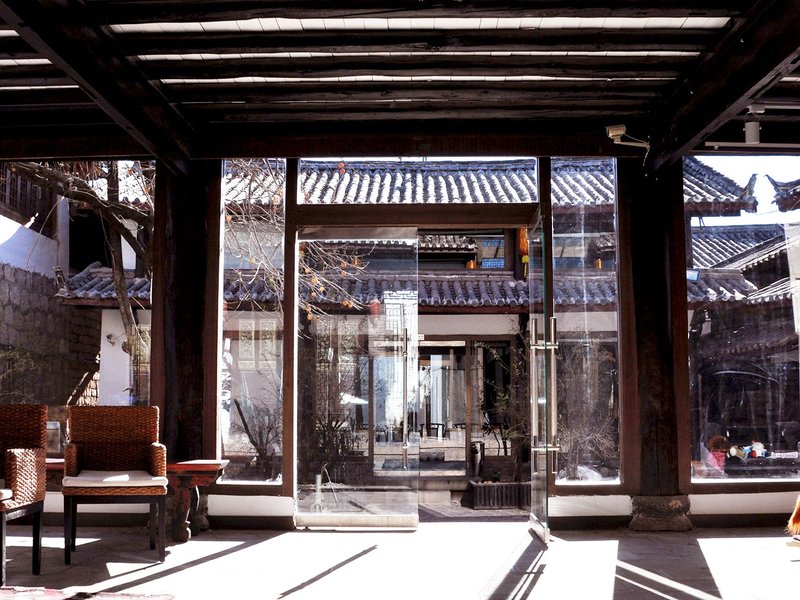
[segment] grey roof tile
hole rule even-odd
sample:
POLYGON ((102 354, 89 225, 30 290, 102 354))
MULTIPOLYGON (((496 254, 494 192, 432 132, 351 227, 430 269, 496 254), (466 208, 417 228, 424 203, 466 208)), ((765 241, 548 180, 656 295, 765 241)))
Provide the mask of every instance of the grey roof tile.
POLYGON ((684 161, 684 200, 687 213, 692 214, 704 212, 710 201, 722 209, 755 212, 757 207, 757 202, 754 193, 754 187, 756 175, 752 175, 747 185, 742 187, 729 178, 693 157, 686 157, 684 161))
MULTIPOLYGON (((492 271, 422 272, 417 280, 407 272, 377 271, 351 275, 338 281, 345 295, 331 291, 318 297, 319 303, 338 304, 346 298, 365 305, 374 300, 381 300, 387 291, 417 290, 420 306, 435 307, 522 307, 543 302, 543 289, 538 281, 515 280, 510 272, 492 271)), ((614 308, 617 300, 616 278, 611 271, 590 272, 576 271, 555 272, 553 285, 554 303, 560 307, 590 307, 596 310, 614 308)), ((736 270, 702 270, 698 282, 688 282, 688 301, 693 304, 713 302, 756 301, 760 302, 780 299, 776 293, 759 296, 757 288, 736 270)), ((59 291, 58 296, 70 300, 94 300, 99 304, 116 298, 110 269, 95 263, 68 281, 67 288, 59 291)), ((268 303, 277 301, 274 291, 261 280, 245 273, 241 279, 226 279, 223 291, 223 301, 231 303, 245 302, 268 303)), ((128 290, 132 298, 144 304, 149 303, 150 283, 143 278, 129 278, 128 290)), ((308 301, 308 288, 300 285, 300 293, 308 301)))
MULTIPOLYGON (((342 164, 338 161, 301 161, 300 170, 302 196, 307 204, 370 204, 379 203, 402 204, 447 204, 451 203, 484 204, 537 202, 537 165, 534 159, 487 161, 353 161, 342 164)), ((612 208, 614 200, 614 162, 609 159, 553 159, 551 190, 554 211, 578 209, 599 210, 612 208)), ((715 207, 729 210, 755 210, 756 204, 751 185, 743 187, 691 156, 684 161, 684 200, 690 213, 701 213, 715 207)))
POLYGON ((799 292, 797 284, 793 285, 791 279, 787 277, 774 282, 755 292, 748 297, 747 302, 752 305, 791 300, 793 293, 799 292))
POLYGON ((701 304, 711 302, 738 302, 745 301, 749 295, 755 293, 758 289, 753 283, 749 281, 737 270, 701 270, 699 281, 687 281, 687 293, 689 304, 701 304))
MULTIPOLYGON (((59 290, 56 295, 63 298, 100 301, 107 300, 115 300, 117 296, 110 268, 104 266, 98 262, 94 262, 79 273, 70 278, 67 283, 67 287, 59 290)), ((133 300, 149 302, 150 298, 150 280, 145 278, 127 277, 127 289, 129 297, 133 300)))
POLYGON ((788 182, 778 182, 768 175, 767 178, 770 182, 775 190, 775 194, 773 202, 778 206, 779 210, 785 212, 793 210, 800 206, 800 179, 788 182))
POLYGON ((692 245, 693 263, 696 268, 708 268, 725 265, 735 258, 751 252, 763 244, 772 242, 779 238, 783 240, 784 230, 783 225, 773 224, 766 225, 722 226, 700 226, 692 227, 692 245))

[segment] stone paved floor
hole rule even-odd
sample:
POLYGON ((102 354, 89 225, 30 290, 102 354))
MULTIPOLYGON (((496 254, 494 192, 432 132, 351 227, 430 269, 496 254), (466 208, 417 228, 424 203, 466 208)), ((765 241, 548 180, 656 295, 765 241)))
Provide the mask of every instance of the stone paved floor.
POLYGON ((555 531, 548 550, 529 534, 523 513, 516 511, 465 511, 457 507, 427 506, 421 512, 421 523, 417 531, 249 531, 219 530, 203 532, 185 544, 169 544, 165 564, 156 563, 143 528, 78 528, 79 547, 69 568, 63 565, 63 545, 60 528, 45 527, 42 575, 31 576, 29 528, 11 525, 9 540, 8 585, 58 588, 73 594, 104 591, 172 594, 177 599, 331 599, 335 600, 452 599, 646 599, 651 598, 773 600, 800 598, 800 543, 794 543, 778 528, 699 529, 686 533, 638 533, 624 529, 589 531, 555 531))

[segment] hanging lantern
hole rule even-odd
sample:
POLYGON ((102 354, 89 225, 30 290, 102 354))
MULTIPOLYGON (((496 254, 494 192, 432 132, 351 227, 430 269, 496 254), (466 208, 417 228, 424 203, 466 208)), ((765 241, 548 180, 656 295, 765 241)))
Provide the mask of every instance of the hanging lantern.
POLYGON ((520 256, 528 256, 529 251, 529 247, 528 232, 527 228, 519 228, 517 232, 517 249, 520 256))

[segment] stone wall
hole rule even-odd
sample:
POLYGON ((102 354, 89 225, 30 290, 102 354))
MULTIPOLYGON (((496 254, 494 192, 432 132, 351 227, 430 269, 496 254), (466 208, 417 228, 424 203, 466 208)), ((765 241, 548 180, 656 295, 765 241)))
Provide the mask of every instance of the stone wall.
POLYGON ((100 343, 100 309, 66 306, 55 298, 56 286, 55 279, 3 263, 0 267, 0 377, 0 402, 42 402, 50 405, 50 420, 63 420, 63 407, 69 403, 96 402, 98 395, 98 355, 100 343))

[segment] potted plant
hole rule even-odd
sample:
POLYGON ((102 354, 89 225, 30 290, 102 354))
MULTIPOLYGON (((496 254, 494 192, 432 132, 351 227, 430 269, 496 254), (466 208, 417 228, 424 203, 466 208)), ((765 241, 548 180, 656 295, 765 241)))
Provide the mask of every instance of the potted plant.
POLYGON ((484 350, 487 360, 501 367, 505 375, 497 379, 486 379, 482 401, 482 411, 490 417, 484 427, 484 432, 494 436, 498 443, 498 457, 486 457, 483 472, 470 482, 473 495, 473 508, 478 509, 501 508, 525 508, 530 506, 530 493, 529 470, 531 435, 531 423, 530 402, 528 393, 529 369, 527 347, 522 336, 518 335, 514 339, 509 352, 504 352, 493 345, 479 344, 484 350))

